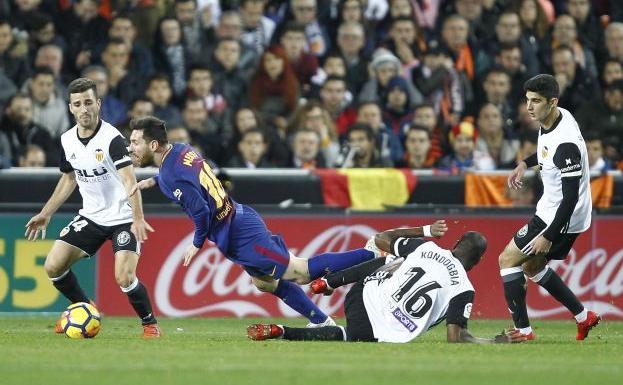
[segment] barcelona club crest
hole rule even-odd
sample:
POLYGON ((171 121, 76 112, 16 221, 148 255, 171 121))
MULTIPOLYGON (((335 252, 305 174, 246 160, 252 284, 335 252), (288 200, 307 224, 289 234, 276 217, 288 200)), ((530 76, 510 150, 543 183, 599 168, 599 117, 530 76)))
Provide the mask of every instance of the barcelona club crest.
POLYGON ((98 162, 102 162, 104 158, 104 154, 103 150, 99 149, 96 149, 95 152, 95 157, 98 162))
POLYGON ((541 154, 542 158, 546 158, 548 154, 548 150, 547 146, 543 146, 542 151, 541 149, 541 154))

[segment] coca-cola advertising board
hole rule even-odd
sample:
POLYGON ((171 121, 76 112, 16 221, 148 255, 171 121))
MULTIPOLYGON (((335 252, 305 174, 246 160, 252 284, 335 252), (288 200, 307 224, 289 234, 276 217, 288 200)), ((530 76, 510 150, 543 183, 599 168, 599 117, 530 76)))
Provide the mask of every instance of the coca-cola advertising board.
MULTIPOLYGON (((191 221, 181 216, 147 218, 156 231, 143 246, 138 271, 139 279, 149 288, 155 313, 160 316, 181 317, 199 316, 214 317, 293 317, 299 315, 273 295, 260 292, 253 286, 249 277, 242 269, 225 258, 214 245, 206 243, 188 267, 182 267, 183 251, 192 242, 193 228, 191 221)), ((611 319, 623 319, 623 243, 619 241, 619 229, 623 228, 623 217, 595 217, 591 229, 579 236, 566 261, 550 261, 550 266, 558 273, 586 306, 611 319)), ((347 215, 343 216, 293 215, 281 216, 268 215, 264 218, 271 231, 282 235, 292 253, 307 258, 328 251, 336 252, 362 247, 370 236, 385 229, 428 224, 439 218, 416 216, 375 215, 347 215)), ((437 243, 449 249, 465 230, 477 230, 488 238, 488 247, 484 260, 468 274, 476 291, 473 318, 509 318, 503 294, 498 265, 498 256, 515 232, 523 226, 529 218, 524 216, 457 216, 445 218, 449 225, 449 232, 437 243)), ((109 247, 103 247, 98 260, 97 303, 108 315, 132 315, 133 311, 124 295, 114 283, 114 260, 109 247)), ((529 315, 538 318, 569 318, 570 314, 544 290, 530 281, 528 291, 529 315)), ((342 288, 330 296, 312 296, 312 300, 328 313, 338 316, 344 315, 342 305, 347 288, 342 288)))

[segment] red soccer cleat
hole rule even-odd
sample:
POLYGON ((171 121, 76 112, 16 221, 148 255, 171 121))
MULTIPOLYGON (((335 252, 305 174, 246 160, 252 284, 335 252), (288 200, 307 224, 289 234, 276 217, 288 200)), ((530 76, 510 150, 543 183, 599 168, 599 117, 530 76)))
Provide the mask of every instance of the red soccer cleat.
POLYGON ((523 334, 518 330, 520 329, 513 329, 513 330, 506 334, 511 338, 511 342, 515 343, 518 342, 532 341, 536 339, 536 334, 532 331, 528 334, 523 334))
POLYGON ((160 338, 161 336, 161 332, 159 327, 157 323, 153 324, 151 324, 143 325, 143 333, 142 337, 145 338, 160 338))
POLYGON ((247 327, 247 334, 248 338, 258 341, 262 341, 262 340, 278 338, 282 336, 284 332, 283 328, 278 325, 274 324, 252 324, 247 327))
POLYGON ((577 331, 576 340, 583 340, 587 337, 590 330, 594 327, 598 325, 601 320, 601 316, 593 311, 588 311, 586 320, 582 322, 577 322, 577 331))
POLYGON ((330 295, 333 291, 333 289, 328 285, 327 281, 323 278, 320 278, 316 279, 310 283, 310 289, 313 294, 321 294, 330 295))

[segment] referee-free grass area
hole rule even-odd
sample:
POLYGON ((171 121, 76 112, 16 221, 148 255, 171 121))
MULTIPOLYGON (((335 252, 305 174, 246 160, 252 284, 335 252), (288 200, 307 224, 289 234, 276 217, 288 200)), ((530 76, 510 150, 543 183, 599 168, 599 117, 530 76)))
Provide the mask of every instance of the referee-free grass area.
MULTIPOLYGON (((138 337, 141 329, 135 318, 104 317, 102 330, 96 338, 89 340, 72 340, 52 332, 53 317, 31 316, 0 316, 0 384, 79 384, 83 385, 104 384, 155 384, 255 384, 355 385, 424 384, 549 384, 621 384, 623 377, 623 323, 605 321, 583 342, 575 341, 575 324, 571 321, 534 321, 538 340, 523 344, 478 346, 469 344, 446 344, 445 339, 445 326, 440 325, 420 339, 408 344, 340 343, 336 342, 296 342, 277 340, 258 342, 246 339, 246 325, 262 321, 285 322, 291 326, 305 326, 305 320, 213 319, 159 319, 164 335, 160 340, 143 340, 138 337)), ((469 328, 475 336, 492 336, 508 325, 508 321, 472 321, 469 328)), ((343 325, 345 320, 336 320, 343 325)))

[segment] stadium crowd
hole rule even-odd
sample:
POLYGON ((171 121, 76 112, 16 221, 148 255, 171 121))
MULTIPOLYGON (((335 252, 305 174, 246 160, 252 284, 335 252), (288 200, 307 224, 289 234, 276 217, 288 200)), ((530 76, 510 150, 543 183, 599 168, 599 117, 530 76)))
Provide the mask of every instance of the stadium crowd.
POLYGON ((467 170, 511 169, 520 160, 535 152, 539 125, 530 119, 524 103, 523 82, 538 73, 553 73, 561 90, 559 106, 570 110, 577 119, 586 140, 591 170, 623 169, 623 2, 619 0, 101 0, 0 0, 0 168, 23 166, 58 166, 60 149, 59 136, 72 125, 68 111, 66 86, 76 77, 88 77, 97 83, 103 117, 128 137, 129 119, 153 114, 167 122, 169 140, 190 143, 220 167, 286 167, 293 168, 382 167, 434 169, 453 174, 467 170))

